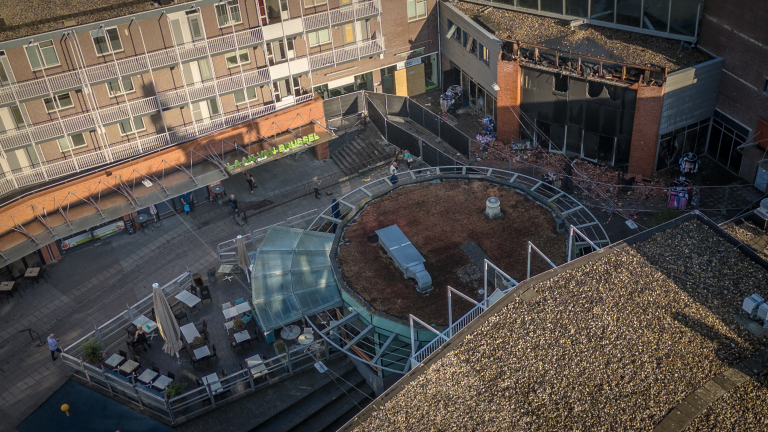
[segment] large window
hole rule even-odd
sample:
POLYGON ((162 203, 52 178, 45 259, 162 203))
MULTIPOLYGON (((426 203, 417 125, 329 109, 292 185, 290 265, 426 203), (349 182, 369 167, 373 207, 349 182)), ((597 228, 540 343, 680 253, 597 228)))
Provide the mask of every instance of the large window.
POLYGON ((304 4, 305 8, 310 8, 322 5, 325 5, 327 2, 327 0, 304 0, 304 4))
POLYGON ((283 62, 287 59, 287 55, 285 47, 283 40, 267 43, 267 59, 270 66, 273 66, 282 62, 283 62))
POLYGON ((113 27, 114 28, 100 29, 91 32, 91 35, 97 54, 102 55, 122 51, 123 49, 118 29, 113 27))
POLYGON ((127 135, 135 132, 147 130, 142 117, 134 117, 132 121, 128 119, 120 122, 119 125, 121 135, 127 135))
POLYGON ((426 5, 426 0, 407 0, 407 4, 408 20, 411 21, 420 19, 425 18, 427 14, 426 5))
POLYGON ((67 137, 59 138, 58 142, 61 152, 85 146, 87 145, 84 135, 81 133, 67 137))
POLYGON ((736 149, 746 142, 747 138, 750 134, 750 129, 718 110, 715 110, 712 120, 711 132, 707 146, 707 154, 713 158, 733 172, 738 174, 741 164, 742 154, 736 149))
POLYGON ((254 101, 258 101, 258 96, 256 87, 248 87, 245 91, 241 90, 234 91, 234 97, 236 104, 243 104, 254 101), (245 99, 247 95, 247 100, 245 99))
POLYGON ((480 45, 480 51, 479 49, 480 59, 487 65, 489 65, 490 59, 490 54, 488 48, 481 44, 480 45))
POLYGON ((310 46, 315 46, 324 44, 330 42, 330 32, 328 28, 324 28, 313 32, 308 32, 307 35, 309 40, 310 46))
POLYGON ((245 64, 250 63, 250 59, 248 49, 242 49, 237 52, 233 52, 226 54, 227 66, 230 68, 241 65, 245 64))
POLYGON ((698 154, 703 154, 705 150, 709 131, 710 119, 706 119, 699 122, 693 123, 670 132, 661 135, 657 154, 656 171, 677 166, 680 158, 684 154, 692 152, 698 154))
POLYGON ((220 3, 215 6, 217 17, 219 27, 242 23, 241 15, 238 0, 229 0, 224 3, 220 3))
POLYGON ((125 77, 121 80, 112 80, 107 82, 106 85, 110 96, 115 96, 127 93, 135 92, 131 77, 125 77))
POLYGON ((62 93, 54 96, 53 98, 44 98, 43 100, 47 111, 52 112, 63 109, 69 108, 74 106, 74 103, 69 93, 62 93))
POLYGON ((37 70, 54 66, 58 66, 60 62, 57 55, 55 47, 52 40, 48 40, 35 44, 27 45, 25 48, 29 62, 33 70, 37 70))

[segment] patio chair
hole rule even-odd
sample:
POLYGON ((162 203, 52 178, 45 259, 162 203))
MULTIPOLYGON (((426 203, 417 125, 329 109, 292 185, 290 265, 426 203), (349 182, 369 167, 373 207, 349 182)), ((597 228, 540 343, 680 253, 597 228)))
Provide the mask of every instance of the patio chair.
POLYGON ((126 333, 131 337, 134 337, 137 330, 137 327, 133 324, 131 324, 125 328, 126 333))
POLYGON ((154 365, 150 365, 150 367, 149 369, 155 372, 159 375, 160 375, 160 371, 158 367, 154 365))
POLYGON ((200 322, 196 322, 195 325, 196 329, 201 333, 207 331, 207 323, 205 319, 204 319, 200 322))
POLYGON ((207 285, 200 288, 200 295, 201 303, 206 300, 208 300, 212 302, 212 298, 209 289, 207 285))
POLYGON ((141 361, 140 357, 136 355, 133 356, 133 361, 134 361, 139 364, 139 368, 137 368, 137 370, 142 368, 141 361))
POLYGON ((196 376, 195 381, 198 388, 204 386, 203 382, 198 378, 196 376))
POLYGON ((208 357, 216 357, 217 359, 218 360, 216 348, 215 344, 212 344, 211 355, 208 357))
POLYGON ((225 325, 225 329, 227 330, 227 334, 229 334, 229 332, 234 326, 234 321, 227 321, 223 324, 225 325))
POLYGON ((229 302, 227 302, 222 304, 222 310, 228 309, 231 308, 231 303, 229 302))
POLYGON ((121 350, 118 350, 118 354, 126 359, 128 359, 128 356, 126 352, 121 350))
POLYGON ((169 371, 166 374, 166 376, 172 380, 175 380, 175 374, 169 371))
POLYGON ((247 324, 251 321, 253 320, 253 316, 250 314, 246 314, 248 315, 244 315, 242 318, 243 323, 247 324))
POLYGON ((173 311, 174 315, 177 321, 180 323, 182 319, 186 318, 189 323, 189 319, 187 315, 183 310, 179 309, 178 309, 173 311))
POLYGON ((240 299, 236 299, 236 305, 238 305, 244 303, 245 303, 245 299, 243 298, 238 298, 240 299))

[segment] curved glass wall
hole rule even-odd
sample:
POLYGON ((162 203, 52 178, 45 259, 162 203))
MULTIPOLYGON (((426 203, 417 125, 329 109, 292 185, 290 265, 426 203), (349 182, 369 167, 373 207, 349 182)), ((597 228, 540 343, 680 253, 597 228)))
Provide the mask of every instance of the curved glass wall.
POLYGON ((528 12, 540 13, 549 16, 558 16, 568 19, 583 18, 594 24, 686 40, 696 39, 699 19, 702 12, 703 1, 699 0, 465 0, 471 2, 492 5, 497 7, 528 12))

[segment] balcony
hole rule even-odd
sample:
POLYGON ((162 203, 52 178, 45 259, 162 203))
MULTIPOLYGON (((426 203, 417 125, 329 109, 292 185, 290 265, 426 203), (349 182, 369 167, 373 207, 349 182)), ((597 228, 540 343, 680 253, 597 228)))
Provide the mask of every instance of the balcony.
MULTIPOLYGON (((311 93, 293 98, 287 104, 284 100, 279 107, 274 104, 255 107, 228 114, 218 116, 189 125, 185 125, 161 134, 148 135, 137 140, 111 145, 107 148, 76 155, 74 158, 57 160, 13 171, 0 178, 0 195, 8 193, 16 189, 40 183, 98 166, 137 156, 187 141, 255 119, 274 112, 279 109, 300 104, 312 100, 315 96, 311 93)), ((58 133, 63 129, 85 127, 89 121, 84 116, 93 117, 90 113, 69 118, 48 126, 58 133)), ((143 100, 131 101, 139 109, 151 109, 152 105, 143 100)), ((258 75, 260 71, 256 71, 253 75, 258 75)), ((35 126, 34 130, 44 126, 35 126)), ((98 113, 103 116, 103 112, 98 113)))
POLYGON ((334 67, 341 63, 375 55, 384 52, 384 38, 378 38, 373 40, 363 41, 315 54, 310 56, 309 64, 310 68, 314 70, 329 67, 334 67))
POLYGON ((304 27, 305 31, 311 31, 322 27, 326 27, 332 25, 336 25, 347 22, 380 14, 379 2, 375 0, 358 3, 348 6, 314 14, 303 17, 304 27))

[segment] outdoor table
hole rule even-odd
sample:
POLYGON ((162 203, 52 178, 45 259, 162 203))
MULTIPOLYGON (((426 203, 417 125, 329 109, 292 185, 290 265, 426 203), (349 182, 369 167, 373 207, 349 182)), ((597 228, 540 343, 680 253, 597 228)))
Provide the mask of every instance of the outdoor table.
POLYGON ((314 336, 311 334, 303 334, 299 336, 298 340, 299 344, 303 345, 307 345, 311 344, 314 340, 314 336))
POLYGON ((282 329, 280 334, 283 339, 288 340, 296 339, 300 335, 301 331, 297 325, 288 325, 282 329))
POLYGON ((129 359, 124 363, 120 366, 119 370, 125 373, 126 374, 130 374, 134 372, 140 365, 140 364, 134 361, 129 359))
POLYGON ((196 349, 193 352, 196 359, 198 360, 202 359, 211 355, 211 353, 207 345, 196 349))
POLYGON ((8 295, 13 296, 12 291, 13 290, 14 282, 12 281, 6 281, 1 283, 0 284, 0 292, 1 292, 6 295, 6 298, 8 295))
POLYGON ((224 315, 227 320, 231 319, 238 315, 246 312, 251 310, 250 304, 248 302, 244 302, 233 307, 223 310, 224 315))
POLYGON ((191 344, 195 337, 199 337, 200 335, 194 324, 191 322, 179 328, 186 342, 191 344))
MULTIPOLYGON (((145 332, 149 334, 153 332, 157 329, 157 323, 151 320, 144 315, 140 315, 131 322, 138 327, 142 327, 145 332)), ((154 334, 149 336, 154 337, 154 334)))
POLYGON ((33 283, 37 281, 40 269, 39 267, 32 267, 27 269, 24 275, 24 277, 25 281, 29 280, 33 283))
POLYGON ((205 384, 208 384, 213 394, 216 394, 224 390, 223 389, 222 386, 216 373, 214 373, 203 377, 202 380, 205 384))
POLYGON ((152 380, 158 376, 159 374, 156 372, 150 369, 145 369, 137 378, 138 381, 144 384, 148 384, 152 382, 152 380))
POLYGON ((239 344, 250 339, 251 337, 247 329, 242 331, 234 334, 235 341, 239 344))
POLYGON ((248 367, 251 371, 254 377, 254 378, 260 376, 264 375, 268 372, 266 367, 265 367, 259 354, 253 356, 248 358, 245 360, 248 367))
POLYGON ((211 188, 211 190, 214 194, 218 194, 217 195, 221 193, 225 190, 223 186, 221 185, 216 185, 211 188))
POLYGON ((149 218, 149 216, 145 214, 139 214, 135 219, 136 222, 142 225, 142 227, 146 227, 146 225, 145 225, 149 218))
POLYGON ((160 391, 164 391, 167 386, 174 380, 170 378, 170 377, 162 375, 161 375, 153 382, 152 387, 160 391))
POLYGON ((184 290, 175 296, 178 300, 182 302, 191 308, 201 302, 201 299, 196 296, 188 291, 184 290))
POLYGON ((126 358, 116 353, 110 356, 104 363, 108 366, 113 369, 118 367, 125 359, 126 358))

